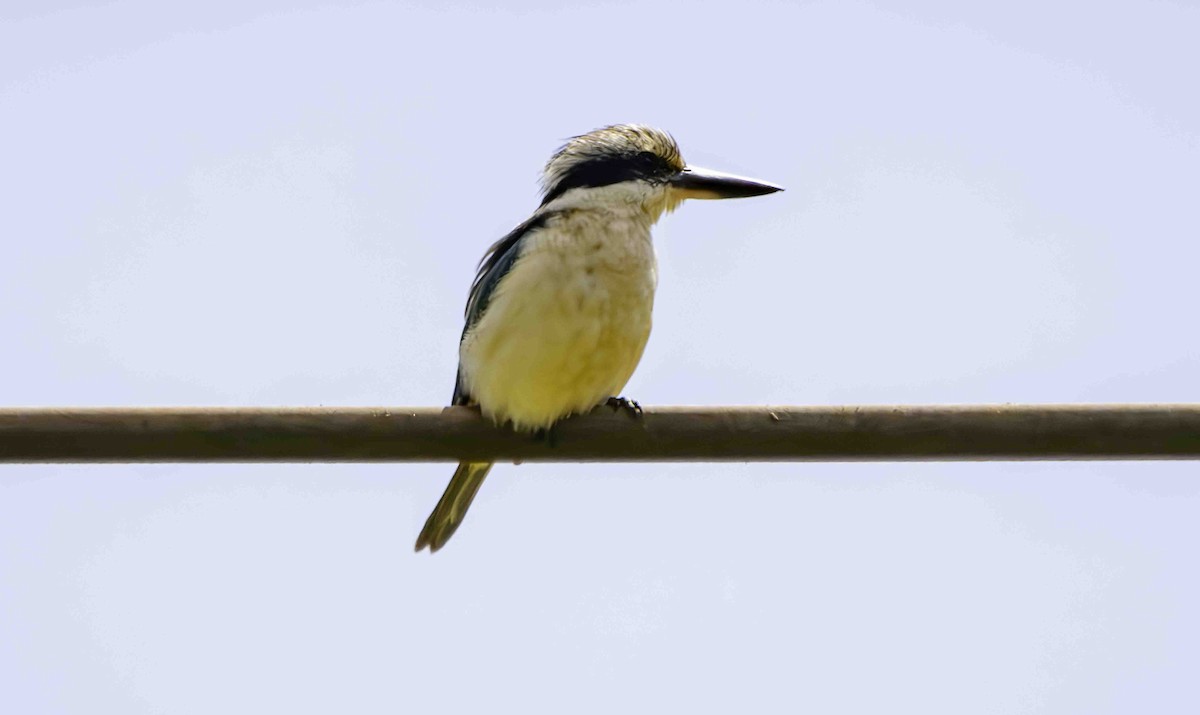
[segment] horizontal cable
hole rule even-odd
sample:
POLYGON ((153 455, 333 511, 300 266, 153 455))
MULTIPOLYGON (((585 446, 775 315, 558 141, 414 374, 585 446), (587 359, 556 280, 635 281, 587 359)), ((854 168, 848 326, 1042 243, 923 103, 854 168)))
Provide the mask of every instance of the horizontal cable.
POLYGON ((648 407, 642 415, 606 407, 560 422, 549 437, 540 438, 494 426, 471 408, 0 408, 0 463, 125 462, 408 462, 465 460, 551 462, 592 461, 804 461, 1158 459, 1200 459, 1200 405, 1152 405, 747 407, 648 407))

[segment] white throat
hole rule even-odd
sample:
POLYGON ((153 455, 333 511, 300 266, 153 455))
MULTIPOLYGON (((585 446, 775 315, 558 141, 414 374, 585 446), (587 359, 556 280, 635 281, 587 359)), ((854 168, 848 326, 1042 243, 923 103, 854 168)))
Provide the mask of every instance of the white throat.
POLYGON ((539 209, 539 213, 580 210, 595 210, 616 213, 632 218, 634 214, 640 213, 644 215, 647 226, 654 225, 664 212, 673 210, 678 203, 672 196, 668 186, 652 184, 644 181, 626 181, 599 187, 582 187, 571 189, 539 209))

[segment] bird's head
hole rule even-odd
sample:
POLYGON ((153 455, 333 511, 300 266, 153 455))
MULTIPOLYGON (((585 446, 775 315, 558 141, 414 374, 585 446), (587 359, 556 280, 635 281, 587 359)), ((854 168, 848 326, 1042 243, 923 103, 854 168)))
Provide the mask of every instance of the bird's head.
POLYGON ((625 124, 605 127, 571 139, 551 157, 544 170, 542 180, 543 195, 542 206, 561 201, 576 205, 626 201, 640 203, 656 217, 664 210, 670 211, 687 198, 714 199, 749 197, 778 192, 781 187, 755 180, 691 166, 685 164, 676 141, 666 132, 642 125, 625 124))

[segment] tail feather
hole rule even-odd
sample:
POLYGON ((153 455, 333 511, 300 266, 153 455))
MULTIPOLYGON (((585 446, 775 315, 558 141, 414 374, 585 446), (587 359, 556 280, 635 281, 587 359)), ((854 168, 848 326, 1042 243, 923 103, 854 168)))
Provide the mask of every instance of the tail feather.
POLYGON ((479 488, 494 464, 487 462, 462 462, 458 467, 440 500, 428 518, 415 544, 415 550, 419 551, 426 547, 432 552, 438 551, 450 538, 458 528, 479 488))

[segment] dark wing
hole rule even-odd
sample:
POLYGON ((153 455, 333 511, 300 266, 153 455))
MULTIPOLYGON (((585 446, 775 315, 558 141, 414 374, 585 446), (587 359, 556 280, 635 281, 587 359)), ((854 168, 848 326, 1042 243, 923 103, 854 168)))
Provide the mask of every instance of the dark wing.
MULTIPOLYGON (((465 311, 465 321, 463 336, 482 317, 501 279, 511 270, 521 251, 523 239, 545 225, 553 212, 538 214, 521 224, 508 234, 490 246, 480 262, 475 279, 471 287, 465 311)), ((453 405, 465 405, 471 403, 471 398, 463 391, 461 373, 457 377, 452 401, 453 405)))

